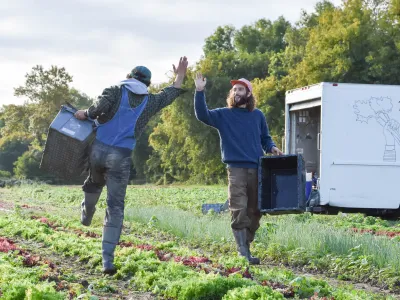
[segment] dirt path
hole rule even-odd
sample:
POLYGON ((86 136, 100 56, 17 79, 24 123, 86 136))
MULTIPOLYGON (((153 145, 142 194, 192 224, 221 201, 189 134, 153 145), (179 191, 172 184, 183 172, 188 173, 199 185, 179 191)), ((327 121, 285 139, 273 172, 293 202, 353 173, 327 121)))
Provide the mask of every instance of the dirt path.
MULTIPOLYGON (((91 295, 98 297, 99 300, 108 299, 112 299, 131 300, 135 299, 142 300, 150 300, 157 299, 150 293, 134 291, 129 287, 129 279, 121 280, 114 279, 112 276, 107 276, 91 269, 85 264, 79 261, 79 257, 64 257, 50 249, 42 243, 31 240, 27 240, 20 237, 8 237, 0 236, 0 238, 5 238, 15 246, 25 258, 26 263, 26 267, 32 267, 38 265, 47 264, 51 267, 49 272, 45 275, 43 279, 57 284, 57 290, 69 293, 69 287, 73 284, 78 284, 85 293, 90 292, 91 295), (107 279, 107 285, 110 291, 106 288, 102 290, 96 290, 93 284, 102 279, 107 279), (75 278, 66 282, 65 277, 75 278)), ((0 214, 15 212, 15 204, 9 201, 0 200, 0 214)), ((22 204, 21 209, 28 209, 39 214, 44 212, 43 207, 22 204)), ((73 294, 70 292, 70 299, 82 299, 73 294)), ((79 235, 81 233, 76 230, 70 230, 75 232, 79 235)))
MULTIPOLYGON (((315 278, 323 280, 333 287, 339 287, 345 285, 351 285, 354 289, 361 290, 385 296, 391 296, 396 299, 400 299, 400 293, 394 293, 389 290, 385 289, 366 283, 350 281, 345 281, 326 276, 322 273, 318 271, 314 272, 310 272, 309 270, 305 270, 301 267, 294 267, 290 265, 285 264, 281 264, 269 261, 263 260, 258 268, 264 269, 279 268, 286 269, 292 272, 297 276, 303 276, 315 278)), ((209 256, 213 254, 198 248, 197 249, 202 255, 209 256)))
POLYGON ((98 272, 88 269, 88 266, 79 261, 78 257, 65 257, 53 252, 42 243, 15 237, 6 239, 21 252, 19 253, 24 256, 24 264, 27 268, 46 264, 50 267, 48 272, 40 279, 44 281, 55 282, 57 286, 57 290, 65 292, 69 294, 71 299, 81 299, 69 291, 72 284, 79 284, 81 288, 87 292, 91 291, 91 295, 96 296, 100 299, 118 299, 129 300, 133 299, 146 300, 151 300, 156 298, 150 293, 137 292, 130 290, 128 280, 117 280, 112 277, 106 276, 98 272), (107 286, 101 290, 96 290, 94 283, 107 277, 107 286), (65 280, 68 276, 71 280, 65 280))
POLYGON ((356 282, 350 281, 346 281, 340 280, 325 276, 323 273, 318 272, 310 273, 312 272, 302 270, 302 268, 296 268, 288 265, 284 265, 270 262, 262 262, 261 268, 267 268, 265 269, 276 267, 281 267, 287 269, 291 271, 298 276, 305 276, 317 278, 325 281, 329 283, 333 287, 339 287, 345 284, 349 284, 355 289, 359 290, 363 290, 369 292, 386 296, 391 296, 396 299, 400 299, 400 293, 394 293, 386 289, 382 289, 382 288, 365 283, 356 282))

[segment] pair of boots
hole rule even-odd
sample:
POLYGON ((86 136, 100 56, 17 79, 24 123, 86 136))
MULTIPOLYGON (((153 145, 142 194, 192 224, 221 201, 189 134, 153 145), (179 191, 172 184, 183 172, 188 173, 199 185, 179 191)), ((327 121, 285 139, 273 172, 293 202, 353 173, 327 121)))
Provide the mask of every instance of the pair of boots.
MULTIPOLYGON (((113 263, 114 259, 114 252, 117 245, 119 241, 122 227, 120 228, 104 225, 103 229, 102 242, 102 253, 103 269, 103 273, 106 274, 112 275, 116 273, 116 269, 113 263)), ((96 210, 95 207, 100 197, 101 193, 85 193, 85 198, 81 204, 81 221, 82 225, 86 226, 90 226, 94 214, 96 210)))
POLYGON ((248 237, 247 229, 245 228, 243 229, 237 230, 233 229, 233 234, 235 238, 236 243, 238 252, 239 252, 239 255, 244 256, 249 262, 249 263, 253 265, 260 264, 260 259, 256 257, 253 257, 250 252, 250 243, 247 237, 248 237))

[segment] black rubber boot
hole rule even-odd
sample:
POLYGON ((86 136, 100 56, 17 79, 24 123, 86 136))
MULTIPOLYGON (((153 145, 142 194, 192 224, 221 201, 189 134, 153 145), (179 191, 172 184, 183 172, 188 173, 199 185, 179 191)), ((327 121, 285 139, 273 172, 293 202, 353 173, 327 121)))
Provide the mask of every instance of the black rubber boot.
POLYGON ((260 264, 260 260, 258 258, 250 256, 249 244, 247 241, 247 229, 242 229, 240 230, 233 230, 233 234, 235 238, 239 255, 243 256, 248 260, 250 264, 254 265, 255 264, 260 264))
POLYGON ((81 204, 81 224, 85 226, 90 226, 94 214, 96 210, 96 205, 100 197, 101 193, 89 193, 85 192, 85 197, 81 204))
POLYGON ((260 264, 260 259, 256 257, 253 257, 251 254, 250 247, 250 243, 251 242, 247 241, 247 246, 249 250, 249 257, 252 262, 254 262, 251 264, 256 264, 256 265, 260 264))
POLYGON ((119 240, 121 232, 121 228, 106 226, 105 225, 103 229, 102 246, 102 253, 103 273, 106 274, 112 275, 117 272, 116 268, 114 264, 114 252, 119 240))

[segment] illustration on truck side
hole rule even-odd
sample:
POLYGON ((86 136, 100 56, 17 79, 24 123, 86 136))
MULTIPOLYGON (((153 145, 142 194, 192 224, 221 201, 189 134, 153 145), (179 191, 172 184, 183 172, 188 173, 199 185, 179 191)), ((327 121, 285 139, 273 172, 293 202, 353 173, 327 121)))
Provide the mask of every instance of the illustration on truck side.
POLYGON ((396 150, 395 146, 396 142, 400 145, 400 134, 399 130, 400 126, 400 122, 394 119, 390 116, 393 110, 393 106, 392 99, 388 97, 382 97, 378 98, 372 97, 367 100, 357 100, 353 106, 355 114, 357 115, 357 121, 368 124, 371 119, 374 119, 378 124, 382 126, 386 142, 385 149, 384 147, 383 161, 388 162, 396 162, 396 150))

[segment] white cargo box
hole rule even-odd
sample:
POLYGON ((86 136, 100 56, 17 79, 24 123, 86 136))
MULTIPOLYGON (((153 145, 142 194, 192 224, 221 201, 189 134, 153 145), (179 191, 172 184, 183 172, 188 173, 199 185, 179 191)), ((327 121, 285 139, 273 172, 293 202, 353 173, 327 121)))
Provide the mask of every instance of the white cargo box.
POLYGON ((393 85, 331 83, 324 82, 292 90, 286 92, 285 107, 285 135, 283 143, 285 154, 301 154, 304 159, 306 173, 312 173, 315 178, 313 196, 317 193, 319 199, 310 210, 316 212, 320 211, 335 213, 339 211, 362 212, 372 215, 398 216, 400 204, 399 182, 400 176, 400 86, 393 85))

